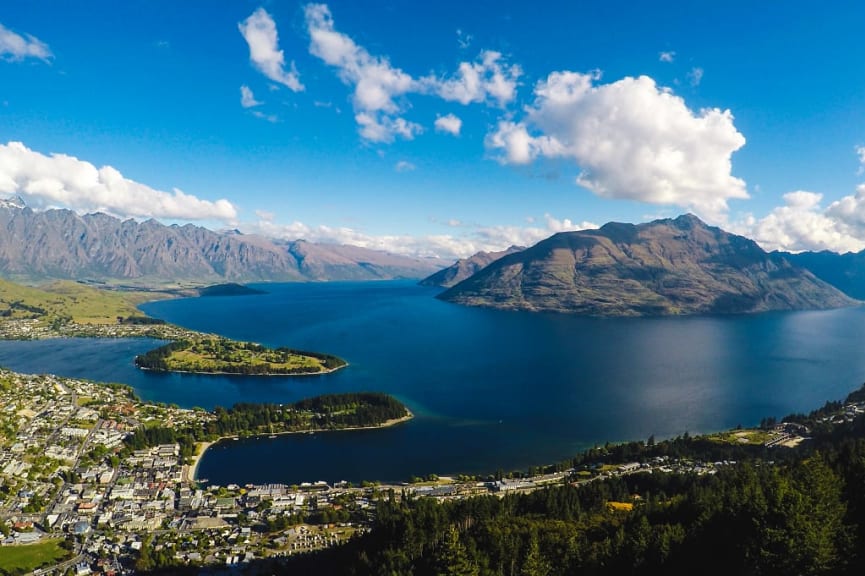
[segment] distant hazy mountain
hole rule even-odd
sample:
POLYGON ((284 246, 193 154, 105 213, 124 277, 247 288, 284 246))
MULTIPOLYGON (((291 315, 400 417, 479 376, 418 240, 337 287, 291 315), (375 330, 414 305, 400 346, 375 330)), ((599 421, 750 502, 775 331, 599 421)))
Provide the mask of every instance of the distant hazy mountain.
POLYGON ((451 287, 471 276, 491 263, 505 256, 526 249, 523 247, 512 246, 505 250, 496 252, 478 252, 470 257, 457 260, 454 264, 435 273, 420 281, 420 285, 431 286, 451 287))
POLYGON ((781 252, 777 253, 795 265, 806 269, 822 280, 834 286, 851 297, 865 300, 865 252, 839 254, 827 251, 819 252, 805 252, 794 254, 781 252))
POLYGON ((503 257, 438 296, 456 303, 510 309, 541 310, 599 315, 656 315, 702 313, 728 313, 840 307, 856 303, 808 271, 795 267, 781 257, 768 254, 753 241, 706 225, 692 214, 638 225, 610 223, 599 229, 559 233, 523 251, 503 257))
POLYGON ((118 280, 139 283, 191 282, 216 283, 231 281, 361 280, 400 278, 421 278, 442 267, 439 261, 401 256, 355 247, 311 243, 303 241, 279 242, 260 237, 243 235, 236 232, 220 233, 189 224, 167 226, 155 221, 122 220, 103 214, 79 215, 69 210, 33 211, 17 199, 0 201, 0 276, 17 280, 68 279, 118 280))

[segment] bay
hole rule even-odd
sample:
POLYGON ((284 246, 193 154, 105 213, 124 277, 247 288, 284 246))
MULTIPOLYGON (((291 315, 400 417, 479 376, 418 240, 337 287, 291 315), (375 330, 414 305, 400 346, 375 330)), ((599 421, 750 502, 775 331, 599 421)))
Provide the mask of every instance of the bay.
POLYGON ((131 384, 143 399, 209 408, 241 402, 288 402, 321 393, 369 390, 389 392, 407 404, 417 417, 410 422, 390 429, 294 435, 223 442, 208 450, 198 474, 217 484, 351 480, 404 480, 413 475, 492 472, 555 462, 596 444, 634 439, 661 438, 757 424, 762 417, 812 410, 830 399, 841 399, 865 379, 865 309, 674 318, 607 319, 499 311, 458 306, 434 299, 437 289, 421 287, 410 281, 356 283, 261 284, 264 295, 173 300, 148 303, 141 308, 149 314, 189 328, 269 345, 321 351, 347 358, 351 366, 332 374, 302 378, 157 374, 135 370, 131 358, 159 343, 154 341, 68 340, 0 343, 0 364, 22 372, 44 372, 131 384))

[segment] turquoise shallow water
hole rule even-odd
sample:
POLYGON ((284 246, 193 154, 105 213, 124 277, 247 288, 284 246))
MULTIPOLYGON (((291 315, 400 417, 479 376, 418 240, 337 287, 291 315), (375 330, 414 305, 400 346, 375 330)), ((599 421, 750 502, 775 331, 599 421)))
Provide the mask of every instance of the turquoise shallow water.
POLYGON ((321 393, 356 390, 385 391, 403 400, 418 416, 411 422, 391 429, 294 436, 226 442, 212 448, 203 460, 199 475, 217 483, 328 481, 373 479, 402 481, 411 475, 507 470, 556 461, 597 443, 710 431, 757 423, 762 418, 809 410, 858 388, 865 376, 865 309, 682 318, 606 319, 496 311, 458 306, 435 300, 435 291, 404 280, 391 282, 260 285, 267 295, 160 301, 141 306, 148 313, 191 328, 270 345, 324 351, 345 357, 352 366, 331 375, 301 378, 170 375, 139 372, 132 365, 132 356, 157 344, 152 341, 69 340, 34 342, 0 342, 0 364, 22 371, 45 372, 129 383, 146 399, 208 408, 243 401, 286 402, 321 393))

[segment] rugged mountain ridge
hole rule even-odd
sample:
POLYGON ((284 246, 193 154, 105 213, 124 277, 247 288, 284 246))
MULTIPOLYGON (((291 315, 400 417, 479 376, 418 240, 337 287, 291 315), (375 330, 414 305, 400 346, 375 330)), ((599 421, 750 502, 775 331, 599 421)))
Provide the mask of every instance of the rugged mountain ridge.
POLYGON ((438 296, 454 303, 509 309, 554 311, 604 316, 623 316, 754 312, 772 310, 815 309, 852 305, 856 302, 807 271, 792 265, 782 257, 766 253, 752 240, 707 225, 691 214, 638 225, 611 222, 599 229, 559 233, 523 251, 503 257, 438 296))
POLYGON ((296 241, 282 243, 257 236, 219 233, 194 225, 164 225, 154 220, 139 222, 131 219, 123 220, 101 213, 82 215, 63 209, 34 211, 14 199, 0 202, 0 276, 19 281, 54 279, 83 279, 105 281, 134 281, 140 283, 190 282, 211 283, 238 281, 362 280, 400 278, 421 278, 442 267, 438 261, 407 257, 361 248, 296 241))
POLYGON ((469 257, 457 260, 454 264, 435 273, 421 280, 419 284, 425 286, 451 287, 473 275, 493 262, 507 255, 524 250, 526 247, 516 246, 511 246, 507 250, 491 252, 480 251, 469 257))
POLYGON ((842 254, 828 251, 795 253, 777 252, 773 253, 785 258, 793 264, 806 269, 822 280, 831 284, 849 296, 865 301, 865 250, 856 253, 850 252, 842 254))

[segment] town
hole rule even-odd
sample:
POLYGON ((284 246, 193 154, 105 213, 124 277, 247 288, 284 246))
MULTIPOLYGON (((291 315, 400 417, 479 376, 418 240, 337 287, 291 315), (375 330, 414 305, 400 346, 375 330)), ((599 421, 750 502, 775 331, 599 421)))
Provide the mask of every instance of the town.
MULTIPOLYGON (((240 565, 258 558, 286 556, 336 545, 370 528, 377 498, 425 497, 451 499, 487 494, 503 495, 569 482, 575 485, 617 475, 660 472, 711 474, 729 462, 703 462, 661 457, 642 462, 605 463, 572 469, 490 477, 458 476, 454 478, 431 475, 394 484, 313 481, 296 485, 212 485, 194 478, 198 454, 184 458, 177 442, 133 450, 126 443, 134 431, 158 425, 180 429, 203 426, 215 416, 209 411, 139 402, 130 388, 46 375, 24 375, 0 370, 0 531, 4 550, 38 550, 40 574, 122 574, 164 565, 240 565)), ((767 446, 802 442, 808 429, 782 423, 767 431, 734 430, 726 434, 738 443, 758 441, 767 446)), ((831 418, 834 422, 852 418, 865 411, 861 403, 845 407, 831 418)))

